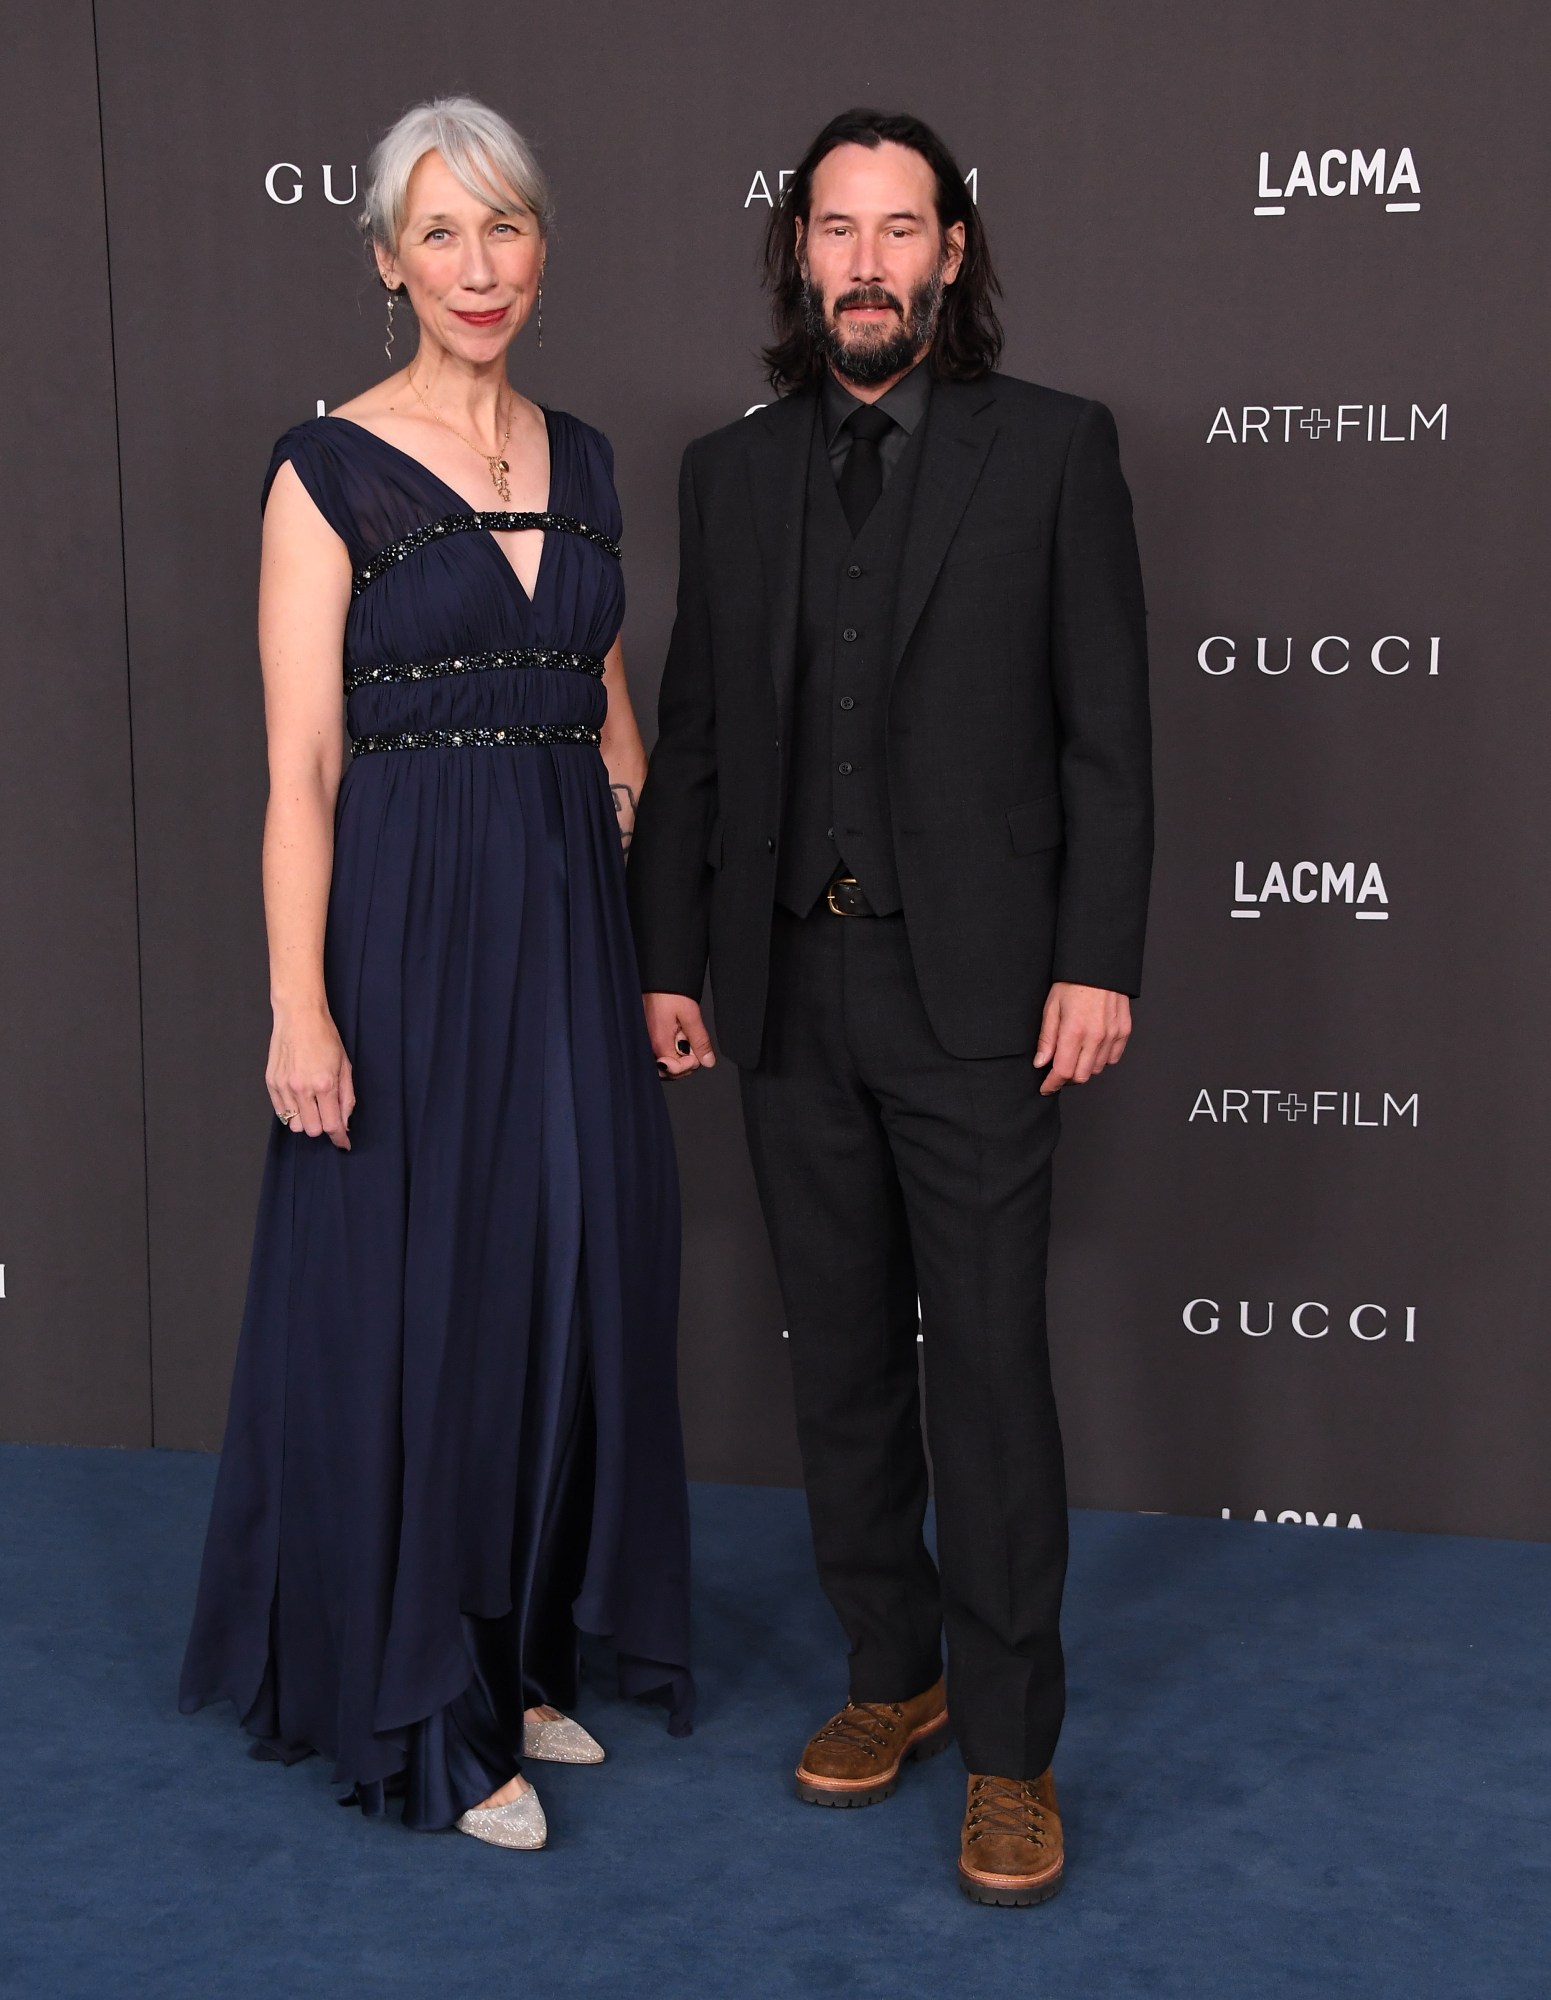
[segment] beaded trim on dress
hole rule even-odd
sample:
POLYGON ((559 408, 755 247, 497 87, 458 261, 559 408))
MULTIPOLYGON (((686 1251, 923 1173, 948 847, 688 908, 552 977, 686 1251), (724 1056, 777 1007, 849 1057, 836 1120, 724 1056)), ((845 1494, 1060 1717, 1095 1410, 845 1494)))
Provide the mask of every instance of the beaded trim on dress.
POLYGON ((360 736, 352 740, 352 756, 381 752, 453 747, 543 746, 559 744, 600 745, 600 731, 585 725, 514 724, 500 727, 478 726, 416 730, 360 736))
POLYGON ((413 553, 445 535, 474 531, 500 532, 537 530, 572 534, 592 542, 618 561, 620 554, 619 544, 600 530, 573 517, 553 513, 493 512, 453 513, 414 530, 385 547, 354 572, 351 591, 358 596, 373 581, 413 553))
POLYGON ((461 673, 531 668, 580 673, 602 679, 606 661, 593 655, 548 649, 521 649, 497 651, 474 651, 455 658, 409 663, 388 663, 346 671, 345 689, 348 694, 362 686, 450 677, 461 673))

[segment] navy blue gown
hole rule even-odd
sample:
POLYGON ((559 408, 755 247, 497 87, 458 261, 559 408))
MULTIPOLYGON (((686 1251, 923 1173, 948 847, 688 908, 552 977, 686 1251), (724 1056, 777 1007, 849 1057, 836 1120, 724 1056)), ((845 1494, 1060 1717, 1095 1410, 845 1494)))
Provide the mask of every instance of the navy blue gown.
POLYGON ((578 1633, 601 1635, 617 1650, 621 1691, 664 1698, 675 1734, 689 1728, 687 1510, 675 1374, 679 1217, 673 1148, 643 1019, 626 909, 619 832, 597 739, 607 706, 601 664, 621 625, 620 519, 607 440, 572 417, 547 412, 552 480, 546 516, 480 515, 420 463, 348 419, 319 418, 280 439, 263 492, 286 461, 350 552, 355 578, 343 649, 352 755, 340 789, 325 951, 327 995, 355 1076, 350 1152, 273 1124, 227 1430, 180 1694, 185 1711, 227 1697, 264 1755, 324 1754, 367 1812, 402 1791, 407 1825, 443 1828, 517 1770, 525 1705, 574 1700, 578 1633), (546 527, 532 600, 485 524, 546 527))

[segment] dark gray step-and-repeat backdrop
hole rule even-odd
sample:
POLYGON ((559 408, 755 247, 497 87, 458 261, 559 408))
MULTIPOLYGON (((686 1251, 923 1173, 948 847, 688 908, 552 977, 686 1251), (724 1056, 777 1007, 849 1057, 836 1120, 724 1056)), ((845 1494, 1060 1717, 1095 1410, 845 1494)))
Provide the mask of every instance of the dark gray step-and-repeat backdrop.
MULTIPOLYGON (((253 612, 259 482, 275 435, 383 374, 382 305, 352 227, 372 137, 416 98, 464 87, 507 111, 537 143, 559 195, 541 354, 525 336, 513 363, 519 385, 604 427, 615 441, 626 520, 627 653, 648 727, 671 611, 679 450, 762 399, 757 246, 781 177, 825 118, 854 101, 915 110, 941 128, 970 174, 1005 280, 1008 371, 1107 400, 1117 414, 1147 576, 1158 737, 1160 839, 1147 985, 1124 1069, 1068 1101, 1051 1303, 1075 1500, 1100 1506, 1551 1537, 1545 1258, 1547 722, 1540 570, 1551 492, 1546 445, 1547 11, 1537 4, 986 4, 729 9, 699 0, 544 9, 354 0, 214 9, 191 0, 62 0, 43 18, 13 6, 1 133, 9 210, 25 225, 7 296, 4 789, 5 1147, 0 1197, 0 1428, 10 1438, 212 1447, 219 1440, 268 1113, 258 844, 265 772, 253 612)), ((672 1095, 687 1201, 682 1387, 695 1472, 708 1478, 796 1479, 781 1317, 725 1069, 672 1095)))

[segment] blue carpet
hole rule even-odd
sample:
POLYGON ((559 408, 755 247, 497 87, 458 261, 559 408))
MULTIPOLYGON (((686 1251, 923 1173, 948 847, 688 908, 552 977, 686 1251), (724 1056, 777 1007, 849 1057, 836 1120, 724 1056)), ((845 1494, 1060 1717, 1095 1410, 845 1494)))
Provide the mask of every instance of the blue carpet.
POLYGON ((961 1898, 952 1875, 963 1780, 954 1755, 912 1771, 894 1800, 862 1812, 815 1811, 790 1797, 788 1772, 805 1734, 841 1695, 839 1642, 811 1577, 801 1500, 786 1492, 712 1486, 695 1491, 701 1724, 691 1740, 670 1741, 658 1712, 585 1695, 581 1712, 612 1752, 600 1769, 537 1769, 553 1844, 539 1856, 501 1854, 458 1836, 417 1836, 336 1808, 319 1760, 289 1769, 250 1761, 228 1710, 180 1718, 172 1696, 214 1462, 196 1455, 0 1447, 0 1692, 6 1792, 0 1823, 0 1991, 23 2000, 210 2000, 210 1996, 707 1996, 712 2000, 797 1996, 1244 1999, 1263 1996, 1535 1996, 1551 1994, 1551 1730, 1544 1685, 1551 1640, 1551 1547, 1096 1514, 1076 1516, 1068 1630, 1074 1696, 1058 1767, 1069 1841, 1068 1887, 1042 1910, 978 1909, 961 1898))

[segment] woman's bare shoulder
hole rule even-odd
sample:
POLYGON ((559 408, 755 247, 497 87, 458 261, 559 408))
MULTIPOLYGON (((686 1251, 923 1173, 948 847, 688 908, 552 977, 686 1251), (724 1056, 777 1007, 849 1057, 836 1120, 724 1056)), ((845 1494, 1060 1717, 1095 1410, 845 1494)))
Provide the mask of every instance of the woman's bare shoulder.
POLYGON ((400 372, 327 410, 329 416, 343 418, 374 429, 383 421, 402 415, 404 399, 404 375, 400 372))

